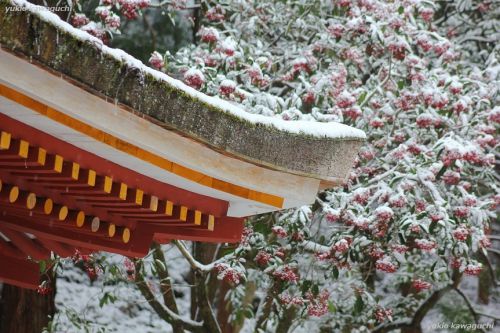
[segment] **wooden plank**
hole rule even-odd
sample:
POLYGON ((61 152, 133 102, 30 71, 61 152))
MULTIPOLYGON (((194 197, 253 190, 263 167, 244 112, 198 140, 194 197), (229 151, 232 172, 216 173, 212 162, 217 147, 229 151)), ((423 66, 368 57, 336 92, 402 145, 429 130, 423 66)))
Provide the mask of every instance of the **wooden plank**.
MULTIPOLYGON (((0 226, 19 232, 26 232, 45 239, 48 239, 71 245, 75 247, 83 247, 91 250, 100 251, 105 251, 129 256, 142 257, 148 253, 153 237, 153 231, 146 227, 138 227, 131 236, 127 245, 120 241, 114 241, 109 238, 79 233, 77 228, 70 230, 57 227, 57 224, 50 225, 38 223, 29 219, 25 219, 8 215, 0 216, 0 226)), ((117 227, 117 234, 122 234, 125 228, 117 227)))
POLYGON ((6 236, 16 247, 20 249, 34 259, 38 260, 42 260, 46 259, 50 257, 50 251, 39 244, 25 235, 23 232, 10 229, 4 224, 0 222, 0 232, 6 236))
POLYGON ((20 259, 7 256, 3 254, 0 254, 0 267, 3 267, 0 270, 0 278, 3 282, 23 288, 32 289, 36 289, 39 284, 39 265, 35 263, 31 262, 26 259, 20 259))
POLYGON ((174 227, 167 225, 155 225, 154 229, 155 231, 155 239, 181 239, 185 240, 218 243, 224 242, 235 243, 240 241, 244 225, 244 218, 238 218, 227 217, 216 219, 213 232, 205 228, 186 227, 184 228, 174 227))
POLYGON ((11 243, 13 242, 7 241, 2 237, 0 235, 0 253, 1 255, 5 255, 16 258, 22 259, 26 259, 28 256, 27 254, 23 252, 15 246, 15 245, 11 243))
MULTIPOLYGON (((73 197, 64 195, 65 192, 54 191, 46 186, 40 186, 35 183, 25 183, 19 177, 15 177, 0 169, 0 178, 3 182, 4 179, 6 183, 22 183, 23 189, 29 191, 36 193, 43 197, 47 197, 52 199, 54 203, 63 204, 73 209, 85 211, 87 214, 97 216, 104 220, 113 222, 120 225, 125 225, 131 227, 135 225, 136 221, 127 220, 119 216, 114 216, 108 213, 106 209, 93 207, 84 200, 76 200, 73 197)), ((0 198, 3 192, 3 190, 0 194, 0 198)))
POLYGON ((194 209, 209 213, 217 217, 227 214, 228 202, 223 200, 210 197, 191 192, 162 182, 116 164, 45 133, 0 113, 0 128, 4 131, 16 136, 22 136, 33 145, 37 145, 58 154, 67 159, 74 156, 73 162, 80 164, 80 170, 85 169, 92 169, 101 175, 107 175, 117 181, 126 182, 129 187, 135 188, 139 188, 146 193, 156 196, 161 200, 168 199, 163 197, 166 192, 171 198, 175 198, 180 205, 184 205, 194 209))
POLYGON ((49 249, 54 252, 58 255, 63 258, 70 257, 75 253, 75 251, 74 247, 72 247, 66 244, 55 241, 49 239, 37 237, 38 241, 46 248, 49 249))

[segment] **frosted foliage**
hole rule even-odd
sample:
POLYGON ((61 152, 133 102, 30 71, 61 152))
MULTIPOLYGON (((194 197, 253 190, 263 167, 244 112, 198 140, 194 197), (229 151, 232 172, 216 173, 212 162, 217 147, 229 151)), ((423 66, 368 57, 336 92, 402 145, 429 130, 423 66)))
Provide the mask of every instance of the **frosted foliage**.
MULTIPOLYGON (((242 332, 318 332, 318 326, 328 332, 379 332, 409 325, 426 325, 430 319, 442 316, 427 297, 440 290, 444 296, 455 287, 464 289, 471 300, 473 283, 459 284, 462 276, 469 281, 487 270, 488 248, 498 246, 488 235, 498 233, 496 210, 500 204, 499 180, 494 168, 498 154, 500 111, 498 104, 499 71, 498 54, 498 6, 485 2, 468 0, 451 2, 355 0, 316 1, 248 1, 230 0, 216 4, 203 1, 202 24, 198 34, 199 42, 161 59, 162 49, 152 55, 151 65, 170 75, 184 80, 183 88, 194 96, 213 96, 223 108, 287 124, 296 119, 313 125, 313 132, 336 121, 363 130, 368 138, 348 179, 342 186, 319 193, 315 205, 249 219, 238 248, 221 252, 221 257, 211 264, 199 264, 178 246, 192 269, 198 272, 213 272, 220 282, 231 286, 223 298, 232 305, 228 320, 242 332), (413 318, 418 309, 430 315, 425 321, 413 318)), ((472 306, 490 315, 499 300, 494 298, 490 307, 472 306)), ((181 316, 189 312, 189 305, 185 303, 180 310, 181 316)), ((464 297, 457 294, 458 300, 468 312, 464 297)), ((478 320, 486 323, 489 318, 482 316, 478 320)), ((148 319, 153 326, 157 319, 148 319)))
MULTIPOLYGON (((253 256, 258 267, 268 276, 264 279, 254 279, 264 292, 279 280, 287 282, 276 299, 281 309, 266 326, 273 327, 290 307, 305 308, 313 325, 331 325, 365 332, 370 327, 387 325, 391 319, 403 320, 422 303, 422 294, 433 292, 450 282, 454 269, 460 274, 478 274, 476 253, 485 251, 498 203, 498 177, 493 170, 498 144, 498 51, 492 42, 498 37, 497 7, 477 1, 439 4, 421 1, 341 1, 261 1, 257 3, 233 1, 210 8, 226 14, 224 20, 205 17, 204 28, 217 29, 217 39, 184 49, 173 56, 167 56, 164 71, 175 74, 198 68, 207 78, 198 90, 240 104, 249 112, 285 119, 325 122, 338 121, 364 130, 368 137, 349 179, 341 189, 327 191, 318 197, 316 210, 302 209, 281 214, 269 228, 253 226, 240 249, 245 256, 253 256), (330 309, 317 318, 317 306, 323 292, 329 293, 330 309), (396 286, 411 285, 409 296, 400 296, 396 286), (335 293, 339 281, 347 290, 335 293), (313 292, 315 299, 307 298, 307 292, 313 292), (476 28, 467 29, 464 20, 476 28)), ((237 289, 231 295, 233 302, 241 302, 242 293, 237 289)), ((307 322, 293 325, 309 327, 307 322)))
MULTIPOLYGON (((88 273, 80 268, 82 263, 66 259, 61 262, 62 267, 59 271, 57 283, 56 306, 58 310, 55 322, 55 332, 64 332, 109 332, 172 332, 171 326, 151 311, 148 304, 140 292, 131 285, 131 276, 126 272, 130 267, 129 260, 123 256, 107 254, 93 255, 93 260, 97 260, 105 267, 104 271, 99 270, 99 278, 94 281, 89 280, 88 273), (115 299, 109 299, 106 303, 101 304, 107 293, 115 299)), ((171 277, 178 292, 177 303, 183 309, 189 308, 190 296, 190 287, 185 281, 185 277, 188 273, 189 267, 177 251, 169 245, 162 248, 169 263, 175 268, 170 273, 171 277)), ((151 273, 146 273, 146 279, 156 297, 161 298, 158 279, 151 273)), ((145 262, 151 264, 152 258, 146 258, 145 262)))

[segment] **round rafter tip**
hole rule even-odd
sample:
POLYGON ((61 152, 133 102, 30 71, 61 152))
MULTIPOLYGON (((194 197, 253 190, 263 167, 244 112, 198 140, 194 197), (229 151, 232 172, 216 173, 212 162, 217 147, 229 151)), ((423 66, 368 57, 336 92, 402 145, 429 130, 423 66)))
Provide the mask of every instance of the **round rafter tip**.
POLYGON ((79 228, 83 226, 85 221, 85 213, 83 211, 79 211, 76 218, 76 224, 79 228))
POLYGON ((37 198, 35 193, 30 192, 27 197, 26 200, 26 207, 31 210, 32 209, 36 206, 37 198))
POLYGON ((112 238, 112 236, 113 238, 116 232, 116 228, 115 224, 110 224, 108 228, 108 236, 112 238))
POLYGON ((129 228, 125 228, 123 229, 122 238, 123 242, 126 244, 130 241, 130 237, 131 235, 130 230, 129 228))
POLYGON ((63 206, 60 207, 58 215, 58 219, 61 221, 63 221, 65 220, 67 216, 69 211, 68 212, 68 207, 63 205, 63 206))
POLYGON ((97 232, 99 229, 100 225, 100 221, 99 217, 96 216, 95 218, 94 216, 91 222, 91 231, 93 232, 97 232))
POLYGON ((9 192, 9 201, 10 203, 14 203, 18 199, 19 195, 19 188, 16 186, 12 186, 9 192))
POLYGON ((54 205, 52 199, 48 198, 47 198, 44 203, 44 213, 47 215, 51 214, 54 205))

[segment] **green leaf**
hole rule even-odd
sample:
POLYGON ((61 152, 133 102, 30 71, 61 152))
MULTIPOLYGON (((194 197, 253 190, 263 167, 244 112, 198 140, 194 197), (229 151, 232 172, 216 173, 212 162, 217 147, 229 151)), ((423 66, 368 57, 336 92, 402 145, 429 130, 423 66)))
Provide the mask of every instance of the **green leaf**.
POLYGON ((405 84, 406 83, 402 80, 401 80, 397 82, 398 90, 402 90, 404 88, 405 84))
POLYGON ((429 229, 429 231, 432 235, 436 229, 436 228, 438 224, 439 223, 431 222, 429 229))
POLYGON ((334 279, 338 279, 339 275, 339 271, 337 267, 334 266, 332 269, 332 275, 334 279))
POLYGON ((225 247, 227 248, 223 248, 220 250, 221 256, 224 256, 232 253, 235 252, 235 248, 234 247, 230 248, 231 247, 225 247))
POLYGON ((250 308, 246 308, 244 311, 244 315, 245 317, 250 319, 254 317, 254 314, 252 309, 250 308))
POLYGON ((398 233, 398 237, 400 241, 402 244, 406 243, 406 239, 403 233, 398 233))
POLYGON ((312 287, 312 291, 313 295, 317 296, 318 294, 319 296, 319 288, 317 284, 314 284, 312 287))
POLYGON ((312 284, 313 283, 309 280, 305 280, 302 284, 301 290, 304 295, 310 288, 312 284))
POLYGON ((472 237, 469 235, 467 238, 466 243, 470 249, 472 246, 472 237))
POLYGON ((41 274, 45 273, 46 269, 46 261, 43 260, 39 262, 40 273, 43 273, 41 274))
POLYGON ((363 103, 367 95, 367 92, 365 91, 362 93, 361 94, 358 99, 358 104, 359 104, 363 103))
POLYGON ((404 12, 404 8, 405 7, 401 6, 398 8, 398 13, 401 14, 405 13, 404 12))
POLYGON ((155 266, 159 269, 157 270, 165 271, 165 267, 164 263, 160 260, 159 259, 155 259, 155 266))
POLYGON ((168 11, 167 16, 169 19, 172 25, 175 27, 176 24, 174 16, 170 11, 169 13, 168 11))
POLYGON ((329 300, 328 303, 328 309, 330 313, 334 313, 336 312, 336 308, 334 304, 329 300))
POLYGON ((361 313, 364 307, 364 303, 362 298, 359 294, 358 296, 357 294, 356 299, 354 306, 354 314, 356 315, 361 313))
POLYGON ((440 179, 443 174, 444 174, 447 169, 447 166, 443 166, 439 171, 436 176, 435 178, 438 179, 440 179))
POLYGON ((435 268, 437 264, 437 261, 435 261, 433 265, 431 267, 431 272, 434 272, 435 268))
POLYGON ((108 292, 105 292, 103 296, 100 300, 99 302, 99 306, 102 308, 105 305, 110 303, 114 303, 117 299, 117 297, 112 294, 108 292))

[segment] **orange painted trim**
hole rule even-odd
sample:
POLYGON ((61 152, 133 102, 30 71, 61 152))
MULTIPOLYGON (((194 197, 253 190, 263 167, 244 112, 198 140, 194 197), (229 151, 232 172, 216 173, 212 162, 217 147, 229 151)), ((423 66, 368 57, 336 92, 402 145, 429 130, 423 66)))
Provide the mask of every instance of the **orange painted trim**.
POLYGON ((28 108, 52 120, 68 127, 127 154, 154 165, 164 170, 189 180, 210 188, 243 198, 262 203, 278 208, 283 208, 284 198, 274 195, 249 189, 244 187, 211 177, 195 170, 185 167, 141 148, 133 144, 112 135, 54 109, 20 92, 0 84, 0 95, 28 108))

